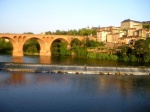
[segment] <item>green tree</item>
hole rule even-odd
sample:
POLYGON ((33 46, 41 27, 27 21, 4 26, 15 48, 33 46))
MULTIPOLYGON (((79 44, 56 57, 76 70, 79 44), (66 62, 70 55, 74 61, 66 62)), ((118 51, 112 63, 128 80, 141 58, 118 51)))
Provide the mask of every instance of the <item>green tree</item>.
POLYGON ((88 47, 93 47, 104 46, 104 43, 92 40, 91 40, 87 42, 86 45, 88 47))
POLYGON ((93 52, 88 52, 87 54, 87 58, 97 59, 95 58, 97 58, 97 54, 93 52))
POLYGON ((81 42, 78 38, 74 38, 71 42, 71 47, 80 46, 81 46, 82 43, 81 42))
POLYGON ((86 57, 87 55, 87 51, 86 47, 85 47, 83 42, 80 41, 76 38, 74 38, 71 42, 71 51, 72 53, 70 54, 73 54, 78 57, 86 57))
POLYGON ((55 34, 57 35, 61 35, 61 31, 60 30, 56 30, 55 34))
POLYGON ((79 29, 79 35, 84 36, 86 33, 86 29, 82 28, 84 29, 79 29))
POLYGON ((32 32, 24 32, 24 34, 35 34, 32 32))
POLYGON ((84 30, 86 31, 84 35, 90 36, 92 34, 92 30, 90 29, 89 29, 84 30))
POLYGON ((52 55, 61 56, 69 56, 70 54, 70 50, 68 48, 68 43, 66 42, 62 42, 59 40, 57 40, 53 42, 52 45, 52 50, 51 48, 52 52, 52 55))
POLYGON ((150 25, 143 25, 143 28, 148 28, 149 30, 150 26, 150 25))
POLYGON ((85 36, 89 36, 90 35, 96 31, 92 32, 94 31, 91 29, 81 28, 83 29, 79 29, 78 33, 80 34, 78 35, 85 36))
POLYGON ((45 32, 46 35, 49 35, 53 33, 50 31, 45 32))
POLYGON ((13 47, 10 41, 9 40, 7 41, 3 38, 1 38, 0 41, 0 53, 2 53, 7 54, 12 52, 13 48, 13 47))
POLYGON ((23 52, 24 50, 25 54, 30 54, 33 53, 31 54, 38 53, 39 53, 40 47, 39 42, 38 44, 37 40, 33 39, 31 39, 27 41, 26 42, 23 47, 23 52))
POLYGON ((130 55, 129 57, 130 61, 137 61, 137 57, 134 55, 130 55))
POLYGON ((95 36, 97 32, 94 28, 92 31, 92 35, 95 36))
POLYGON ((78 31, 74 29, 75 30, 69 30, 67 34, 70 35, 75 35, 73 36, 78 35, 78 31))
POLYGON ((31 45, 33 46, 30 46, 27 48, 25 52, 31 54, 37 53, 38 51, 35 45, 31 45))
POLYGON ((60 51, 59 49, 60 53, 58 53, 62 56, 65 56, 70 55, 70 50, 67 49, 68 43, 66 42, 61 42, 59 43, 60 47, 59 46, 60 51))

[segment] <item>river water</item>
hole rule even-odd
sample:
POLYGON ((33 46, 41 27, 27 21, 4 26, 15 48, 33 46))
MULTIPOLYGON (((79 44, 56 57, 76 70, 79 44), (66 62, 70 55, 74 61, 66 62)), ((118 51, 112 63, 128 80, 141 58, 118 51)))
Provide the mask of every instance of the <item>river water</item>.
MULTIPOLYGON (((150 76, 125 76, 105 75, 83 74, 72 74, 36 73, 11 72, 4 72, 0 71, 0 112, 150 112, 150 76)), ((52 63, 69 64, 87 64, 88 61, 81 60, 78 62, 76 61, 72 62, 66 59, 55 57, 56 59, 51 58, 51 59, 48 58, 32 57, 14 58, 8 55, 4 55, 0 57, 0 62, 14 62, 12 61, 18 62, 20 60, 26 63, 49 63, 54 64, 52 63)))
POLYGON ((75 65, 84 65, 101 66, 145 66, 150 67, 150 63, 134 62, 128 62, 118 61, 104 60, 92 59, 80 58, 64 57, 59 57, 55 56, 51 57, 45 56, 31 56, 17 57, 13 57, 10 55, 0 55, 0 62, 13 62, 30 63, 34 63, 51 64, 58 64, 75 65))

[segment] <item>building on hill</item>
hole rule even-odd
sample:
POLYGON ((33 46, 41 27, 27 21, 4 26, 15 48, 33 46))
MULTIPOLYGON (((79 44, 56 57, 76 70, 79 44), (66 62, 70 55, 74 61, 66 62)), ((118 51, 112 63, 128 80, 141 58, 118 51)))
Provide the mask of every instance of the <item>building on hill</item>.
POLYGON ((142 38, 145 38, 150 37, 150 29, 139 29, 141 30, 137 30, 139 31, 139 35, 138 36, 142 38))
POLYGON ((121 26, 119 27, 112 26, 106 27, 94 27, 94 28, 97 32, 97 38, 96 36, 97 41, 102 42, 116 43, 125 44, 130 44, 139 39, 150 37, 150 21, 143 21, 143 22, 127 19, 121 22, 121 26))
POLYGON ((142 22, 132 20, 128 19, 127 19, 121 22, 121 29, 126 29, 126 30, 130 28, 136 28, 138 31, 138 29, 142 29, 143 25, 142 26, 142 22))
POLYGON ((130 28, 126 30, 128 31, 127 32, 126 35, 129 36, 133 36, 134 32, 135 30, 136 32, 136 28, 130 28))
MULTIPOLYGON (((120 31, 120 27, 110 26, 108 27, 101 27, 96 29, 97 33, 97 41, 102 42, 107 42, 107 35, 111 33, 114 34, 115 33, 119 33, 120 31)), ((110 40, 111 40, 111 39, 110 38, 110 40)))
POLYGON ((119 33, 109 33, 111 34, 107 34, 107 42, 114 43, 118 43, 119 38, 119 36, 120 38, 119 33))

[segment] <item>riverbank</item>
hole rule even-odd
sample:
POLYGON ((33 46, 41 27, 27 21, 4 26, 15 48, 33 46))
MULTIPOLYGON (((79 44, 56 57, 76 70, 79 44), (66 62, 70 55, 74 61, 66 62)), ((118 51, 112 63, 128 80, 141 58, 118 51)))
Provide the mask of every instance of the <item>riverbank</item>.
POLYGON ((139 67, 131 67, 117 66, 111 67, 93 66, 89 66, 83 65, 85 66, 79 65, 60 65, 52 64, 54 65, 47 64, 43 64, 19 63, 7 63, 1 62, 0 65, 0 70, 3 71, 14 71, 25 72, 46 73, 60 73, 77 74, 97 74, 106 75, 104 74, 113 75, 150 75, 150 68, 148 67, 143 67, 145 66, 139 67))

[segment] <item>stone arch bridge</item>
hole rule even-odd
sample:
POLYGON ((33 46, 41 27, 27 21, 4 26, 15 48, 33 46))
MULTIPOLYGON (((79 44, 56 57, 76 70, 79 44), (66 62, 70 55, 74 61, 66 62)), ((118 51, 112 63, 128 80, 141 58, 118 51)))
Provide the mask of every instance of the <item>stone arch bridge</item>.
POLYGON ((62 35, 40 35, 36 34, 38 35, 34 34, 0 34, 0 38, 5 38, 9 40, 12 44, 13 48, 13 52, 12 55, 15 56, 23 56, 23 47, 26 41, 30 39, 36 39, 38 42, 40 46, 40 53, 39 51, 40 56, 51 56, 51 49, 50 49, 52 44, 55 40, 59 40, 64 41, 68 43, 68 47, 69 47, 71 42, 74 38, 79 38, 77 39, 82 40, 85 38, 82 36, 78 36, 62 35))

